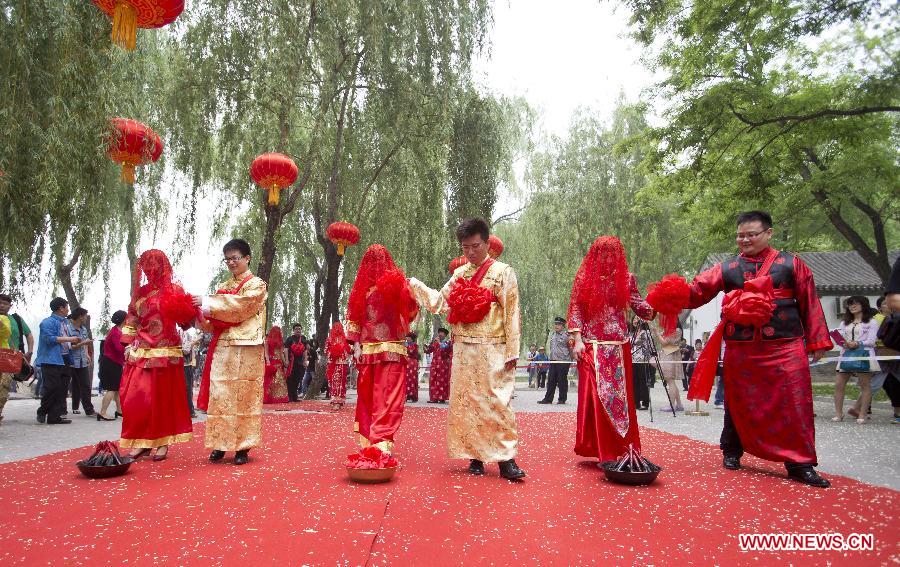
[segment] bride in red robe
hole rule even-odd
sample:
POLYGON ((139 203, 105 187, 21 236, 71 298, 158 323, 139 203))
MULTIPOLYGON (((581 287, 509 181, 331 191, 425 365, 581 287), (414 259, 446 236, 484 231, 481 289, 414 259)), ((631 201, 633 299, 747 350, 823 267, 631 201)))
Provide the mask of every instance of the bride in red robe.
POLYGON ((598 458, 602 461, 615 460, 628 450, 629 445, 640 451, 640 441, 635 408, 632 375, 631 351, 626 322, 626 310, 629 306, 642 319, 651 320, 655 313, 639 293, 634 276, 628 270, 624 249, 617 237, 601 236, 596 239, 584 259, 574 281, 568 313, 568 325, 575 342, 573 352, 576 356, 579 375, 576 442, 575 453, 581 456, 598 458))
POLYGON ((326 375, 331 399, 330 403, 333 409, 341 409, 346 401, 346 392, 349 358, 352 351, 347 341, 343 325, 337 320, 332 326, 325 347, 327 359, 326 375))
POLYGON ((133 275, 132 296, 120 342, 128 346, 120 391, 123 417, 120 446, 132 449, 131 456, 138 458, 150 453, 151 449, 157 449, 152 460, 159 461, 166 459, 169 444, 189 441, 193 436, 184 375, 184 362, 181 340, 176 328, 176 322, 163 315, 166 303, 174 297, 187 297, 182 288, 172 282, 172 270, 169 260, 161 250, 152 249, 144 252, 139 259, 133 275))
POLYGON ((289 401, 286 381, 285 377, 286 357, 283 345, 283 337, 280 327, 272 326, 266 340, 266 365, 264 379, 264 404, 285 403, 289 401))
POLYGON ((388 454, 392 452, 395 434, 401 423, 406 396, 407 351, 404 338, 409 331, 410 324, 418 314, 418 306, 411 292, 407 278, 401 269, 396 266, 388 250, 383 245, 373 244, 364 253, 348 302, 347 339, 353 343, 358 375, 355 431, 359 433, 359 441, 363 448, 372 444, 388 454))

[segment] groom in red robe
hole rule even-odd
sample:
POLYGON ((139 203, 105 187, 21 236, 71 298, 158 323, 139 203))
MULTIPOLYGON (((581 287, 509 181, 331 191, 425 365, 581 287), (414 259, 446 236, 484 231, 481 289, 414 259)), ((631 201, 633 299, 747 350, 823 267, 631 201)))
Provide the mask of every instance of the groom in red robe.
MULTIPOLYGON (((790 478, 809 485, 825 488, 831 485, 812 468, 817 465, 810 370, 807 353, 816 361, 832 348, 825 319, 810 270, 800 258, 790 253, 776 251, 768 245, 772 235, 772 218, 767 212, 751 211, 740 214, 737 219, 737 243, 741 254, 723 261, 697 276, 690 286, 689 308, 696 308, 711 301, 718 293, 744 289, 744 283, 762 274, 766 259, 772 256, 768 272, 774 288, 774 311, 766 324, 759 326, 745 325, 724 319, 722 332, 725 340, 724 373, 726 403, 723 428, 720 440, 724 468, 731 470, 739 470, 741 457, 745 451, 761 458, 784 463, 790 478)), ((689 399, 701 398, 691 388, 689 399)))

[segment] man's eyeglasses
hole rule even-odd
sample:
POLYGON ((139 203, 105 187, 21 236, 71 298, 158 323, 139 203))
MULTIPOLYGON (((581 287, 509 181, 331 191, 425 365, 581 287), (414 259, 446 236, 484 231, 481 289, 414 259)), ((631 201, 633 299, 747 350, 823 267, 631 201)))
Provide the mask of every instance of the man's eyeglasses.
POLYGON ((240 255, 242 256, 237 256, 225 257, 222 261, 226 264, 231 264, 236 263, 242 259, 246 257, 247 256, 240 255))
POLYGON ((736 233, 736 239, 738 241, 749 240, 753 240, 765 233, 770 229, 765 229, 767 230, 749 233, 736 233))

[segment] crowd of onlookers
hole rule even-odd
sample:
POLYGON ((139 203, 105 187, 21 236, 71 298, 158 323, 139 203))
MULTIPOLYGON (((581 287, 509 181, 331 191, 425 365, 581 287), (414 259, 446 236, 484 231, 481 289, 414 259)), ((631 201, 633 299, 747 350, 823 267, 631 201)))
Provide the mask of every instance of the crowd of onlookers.
MULTIPOLYGON (((21 316, 11 312, 12 297, 0 293, 0 347, 21 352, 26 364, 20 374, 0 374, 0 417, 11 391, 28 392, 42 400, 37 415, 39 421, 49 423, 70 423, 68 416, 81 414, 102 421, 113 421, 122 415, 118 394, 125 357, 120 339, 127 313, 119 310, 112 315, 110 330, 95 351, 88 311, 81 306, 71 310, 64 298, 54 298, 50 304, 51 314, 40 323, 38 339, 21 316), (96 410, 91 399, 95 359, 98 363, 100 408, 96 410), (116 411, 108 413, 114 403, 116 411)), ((881 390, 885 391, 894 409, 893 423, 900 423, 900 360, 877 360, 879 356, 900 356, 898 352, 886 348, 877 338, 879 327, 890 314, 890 308, 882 296, 873 309, 865 296, 852 296, 847 299, 840 326, 830 333, 839 351, 834 388, 835 422, 844 421, 844 405, 849 380, 856 378, 859 394, 846 413, 861 424, 869 419, 873 397, 881 390)), ((687 391, 696 362, 709 335, 690 344, 679 327, 673 336, 664 337, 656 327, 635 317, 629 324, 634 398, 637 410, 647 410, 650 403, 649 388, 654 388, 658 379, 663 381, 671 404, 659 409, 684 411, 680 392, 687 391)), ((528 388, 547 390, 539 404, 566 403, 571 371, 573 366, 572 345, 562 318, 557 318, 545 345, 531 344, 526 355, 528 388)), ((290 401, 295 401, 306 394, 315 374, 322 347, 316 337, 305 338, 300 324, 294 324, 292 334, 283 342, 292 371, 286 376, 290 401)), ((187 398, 192 417, 196 416, 193 404, 193 389, 199 383, 211 336, 196 329, 180 329, 184 357, 187 398)), ((725 397, 720 363, 714 400, 716 409, 724 409, 725 397)), ((328 395, 328 383, 322 384, 322 392, 328 395)))

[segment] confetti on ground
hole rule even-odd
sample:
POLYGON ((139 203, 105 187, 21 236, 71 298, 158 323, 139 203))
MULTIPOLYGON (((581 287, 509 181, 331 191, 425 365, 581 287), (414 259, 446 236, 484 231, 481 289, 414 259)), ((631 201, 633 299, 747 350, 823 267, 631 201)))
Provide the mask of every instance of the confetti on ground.
POLYGON ((724 471, 718 447, 654 429, 641 429, 646 456, 665 468, 656 484, 646 487, 628 487, 606 483, 601 471, 572 452, 576 416, 571 413, 519 413, 521 443, 518 463, 529 473, 524 482, 512 483, 499 478, 496 465, 488 465, 485 477, 468 476, 465 462, 447 460, 444 454, 446 408, 408 408, 396 443, 402 467, 390 485, 357 485, 348 481, 343 465, 347 453, 353 452, 352 406, 333 413, 323 403, 303 402, 283 408, 303 411, 265 414, 265 447, 251 452, 250 465, 209 464, 203 444, 203 424, 196 424, 194 441, 172 447, 167 461, 138 461, 124 477, 91 481, 80 476, 73 463, 91 452, 89 447, 1 465, 0 475, 10 481, 0 497, 1 564, 184 565, 236 565, 248 562, 269 565, 525 564, 529 565, 628 564, 888 564, 900 558, 898 492, 831 475, 832 489, 813 489, 785 480, 782 466, 745 456, 745 471, 724 471), (740 552, 738 533, 874 533, 875 552, 740 552))

